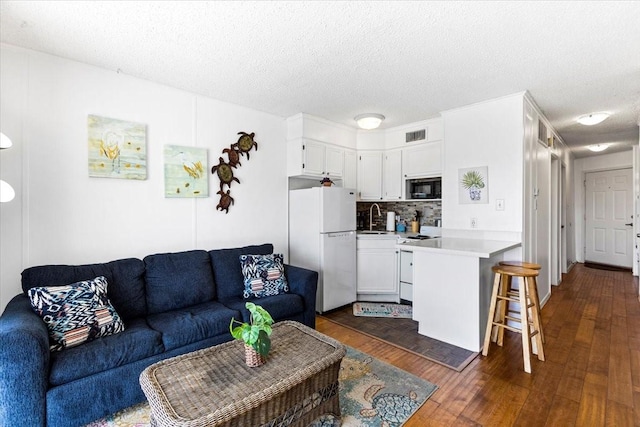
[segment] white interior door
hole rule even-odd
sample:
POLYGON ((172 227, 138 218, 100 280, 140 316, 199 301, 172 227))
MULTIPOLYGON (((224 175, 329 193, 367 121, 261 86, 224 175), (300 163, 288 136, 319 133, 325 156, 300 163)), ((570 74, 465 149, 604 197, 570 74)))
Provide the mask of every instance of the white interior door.
POLYGON ((632 267, 633 240, 632 238, 633 224, 632 168, 586 173, 585 240, 585 261, 630 268, 632 267))

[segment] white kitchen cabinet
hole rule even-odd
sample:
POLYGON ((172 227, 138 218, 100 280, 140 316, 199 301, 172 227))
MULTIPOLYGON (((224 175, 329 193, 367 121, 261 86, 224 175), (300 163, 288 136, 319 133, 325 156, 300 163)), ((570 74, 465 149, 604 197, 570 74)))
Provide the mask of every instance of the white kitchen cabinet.
POLYGON ((403 148, 402 151, 402 172, 405 178, 415 178, 440 175, 442 174, 442 140, 437 142, 425 143, 403 148))
POLYGON ((384 172, 384 178, 383 182, 384 196, 384 200, 401 200, 402 198, 403 181, 402 176, 402 150, 388 150, 384 155, 384 164, 383 168, 384 172))
POLYGON ((397 240, 396 238, 373 238, 367 235, 367 238, 357 238, 357 290, 358 300, 365 301, 376 301, 399 302, 398 269, 398 251, 395 247, 397 240))
POLYGON ((325 162, 324 171, 323 175, 339 178, 343 177, 344 159, 344 150, 335 146, 325 145, 325 162))
POLYGON ((383 151, 363 151, 358 154, 357 181, 358 187, 357 187, 360 200, 382 200, 382 182, 383 160, 383 151))
POLYGON ((344 150, 340 147, 332 145, 306 138, 297 138, 288 142, 288 155, 287 164, 288 176, 292 176, 323 177, 328 176, 332 178, 342 178, 344 166, 344 150))
POLYGON ((413 301, 413 252, 409 251, 400 251, 400 298, 409 301, 413 301))
POLYGON ((343 187, 346 188, 357 189, 357 155, 355 150, 345 149, 344 152, 343 184, 343 187))

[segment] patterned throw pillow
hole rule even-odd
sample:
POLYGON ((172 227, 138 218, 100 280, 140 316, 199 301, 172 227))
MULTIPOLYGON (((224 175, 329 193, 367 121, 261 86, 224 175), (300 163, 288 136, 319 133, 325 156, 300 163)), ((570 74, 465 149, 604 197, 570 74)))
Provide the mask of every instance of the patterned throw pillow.
POLYGON ((50 350, 57 351, 78 345, 96 338, 124 331, 124 324, 111 303, 107 295, 107 281, 105 277, 101 276, 92 280, 79 282, 70 285, 45 287, 36 287, 29 289, 28 293, 33 309, 46 323, 51 341, 50 350))
POLYGON ((276 295, 290 291, 284 273, 283 254, 271 254, 269 255, 240 255, 240 260, 242 271, 244 278, 244 298, 257 297, 257 298, 276 295))

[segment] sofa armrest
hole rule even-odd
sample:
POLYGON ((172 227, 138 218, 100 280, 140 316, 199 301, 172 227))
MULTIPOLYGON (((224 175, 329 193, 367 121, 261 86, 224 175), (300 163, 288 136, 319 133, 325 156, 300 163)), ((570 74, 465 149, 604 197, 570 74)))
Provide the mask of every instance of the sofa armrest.
POLYGON ((13 298, 8 304, 0 319, 0 397, 0 425, 5 426, 19 425, 40 426, 46 426, 46 394, 48 383, 50 350, 47 327, 40 317, 32 310, 28 297, 22 294, 13 298))
POLYGON ((304 324, 315 329, 316 296, 318 279, 318 272, 290 265, 285 264, 285 273, 290 291, 303 297, 305 309, 304 314, 304 324))

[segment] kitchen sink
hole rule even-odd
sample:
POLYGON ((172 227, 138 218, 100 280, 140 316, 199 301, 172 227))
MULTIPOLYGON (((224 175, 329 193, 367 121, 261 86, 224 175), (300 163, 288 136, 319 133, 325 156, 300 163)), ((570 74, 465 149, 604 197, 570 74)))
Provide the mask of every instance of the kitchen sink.
POLYGON ((383 231, 369 230, 366 230, 362 231, 358 231, 359 234, 364 234, 381 235, 390 233, 394 233, 392 232, 383 231))

